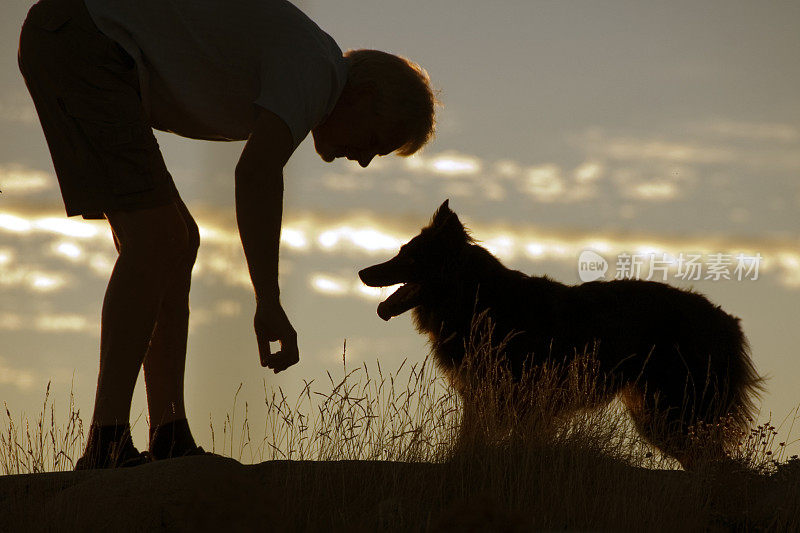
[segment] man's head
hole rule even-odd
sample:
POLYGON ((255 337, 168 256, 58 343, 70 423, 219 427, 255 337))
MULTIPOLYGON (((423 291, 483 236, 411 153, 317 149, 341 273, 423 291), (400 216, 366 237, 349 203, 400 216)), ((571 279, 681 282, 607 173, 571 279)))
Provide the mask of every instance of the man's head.
POLYGON ((348 50, 345 55, 349 62, 348 79, 337 103, 330 115, 312 131, 316 149, 322 159, 329 162, 341 156, 358 162, 365 168, 375 156, 388 154, 396 151, 400 155, 406 156, 416 153, 434 134, 436 97, 431 87, 428 75, 420 66, 404 58, 376 50, 348 50))

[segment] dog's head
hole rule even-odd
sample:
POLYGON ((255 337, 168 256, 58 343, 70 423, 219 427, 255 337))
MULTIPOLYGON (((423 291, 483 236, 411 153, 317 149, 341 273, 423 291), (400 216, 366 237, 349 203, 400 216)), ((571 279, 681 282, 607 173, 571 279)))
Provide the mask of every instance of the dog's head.
POLYGON ((361 270, 358 275, 367 286, 382 287, 401 283, 404 284, 378 306, 378 314, 384 321, 397 316, 423 303, 427 294, 436 289, 437 285, 443 283, 452 267, 452 262, 457 261, 459 251, 473 242, 471 238, 457 216, 449 207, 446 199, 434 214, 429 225, 421 230, 420 234, 401 247, 399 253, 393 258, 385 262, 361 270))

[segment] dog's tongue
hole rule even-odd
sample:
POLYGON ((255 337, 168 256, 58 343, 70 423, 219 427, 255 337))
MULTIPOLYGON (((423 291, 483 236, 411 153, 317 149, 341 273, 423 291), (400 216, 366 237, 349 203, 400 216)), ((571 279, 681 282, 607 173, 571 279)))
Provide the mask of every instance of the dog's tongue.
POLYGON ((393 317, 401 314, 418 305, 418 296, 421 288, 420 284, 408 283, 403 285, 385 300, 378 305, 377 312, 380 318, 386 321, 393 317))

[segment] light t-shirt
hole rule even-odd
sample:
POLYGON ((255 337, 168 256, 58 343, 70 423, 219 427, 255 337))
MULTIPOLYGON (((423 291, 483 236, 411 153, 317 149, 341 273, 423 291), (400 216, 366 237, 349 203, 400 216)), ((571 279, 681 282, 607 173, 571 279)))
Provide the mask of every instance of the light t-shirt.
POLYGON ((286 0, 85 0, 89 13, 100 30, 123 47, 134 58, 139 71, 143 104, 148 111, 154 128, 187 137, 211 140, 245 140, 252 131, 259 105, 279 116, 289 127, 296 146, 331 112, 346 82, 348 63, 335 41, 295 6, 286 0))

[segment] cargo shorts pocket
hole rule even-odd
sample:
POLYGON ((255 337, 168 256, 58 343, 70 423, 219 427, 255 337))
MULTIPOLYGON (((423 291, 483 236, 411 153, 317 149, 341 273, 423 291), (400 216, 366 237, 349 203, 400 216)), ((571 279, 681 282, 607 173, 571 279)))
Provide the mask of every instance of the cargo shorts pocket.
POLYGON ((38 3, 31 7, 21 29, 18 52, 18 63, 23 76, 27 79, 28 65, 42 64, 42 43, 43 37, 53 37, 47 34, 54 34, 63 28, 71 19, 71 14, 55 7, 38 3))
POLYGON ((88 173, 102 171, 105 175, 112 193, 116 195, 124 195, 138 193, 154 189, 155 183, 153 178, 154 166, 152 162, 158 146, 150 127, 142 122, 138 109, 128 103, 119 103, 94 99, 88 99, 84 96, 65 96, 60 99, 64 110, 77 124, 80 131, 85 137, 94 153, 77 153, 77 158, 88 173), (92 169, 92 158, 94 154, 100 167, 92 169))

